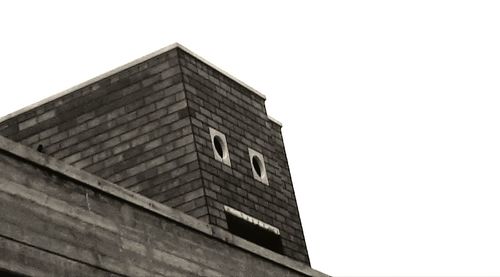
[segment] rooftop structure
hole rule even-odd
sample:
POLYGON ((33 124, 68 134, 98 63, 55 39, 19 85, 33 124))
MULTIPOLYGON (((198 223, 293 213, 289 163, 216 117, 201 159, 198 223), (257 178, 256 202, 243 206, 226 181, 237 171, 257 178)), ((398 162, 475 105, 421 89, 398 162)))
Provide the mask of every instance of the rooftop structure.
MULTIPOLYGON (((262 275, 322 275, 309 267, 309 260, 281 133, 281 124, 267 115, 263 95, 178 44, 174 44, 5 117, 0 122, 0 156, 3 169, 0 178, 7 185, 0 187, 2 209, 16 210, 11 217, 0 218, 5 228, 0 228, 0 248, 14 255, 21 255, 21 247, 35 248, 28 258, 38 261, 44 251, 54 254, 53 264, 63 258, 63 272, 85 267, 84 271, 97 269, 119 275, 144 276, 178 274, 213 275, 230 275, 231 270, 243 275, 262 265, 262 275), (15 228, 25 235, 16 235, 15 228), (15 217, 31 219, 16 221, 15 217), (46 237, 41 233, 49 229, 46 237)), ((31 275, 41 268, 25 272, 0 258, 0 269, 31 275)))

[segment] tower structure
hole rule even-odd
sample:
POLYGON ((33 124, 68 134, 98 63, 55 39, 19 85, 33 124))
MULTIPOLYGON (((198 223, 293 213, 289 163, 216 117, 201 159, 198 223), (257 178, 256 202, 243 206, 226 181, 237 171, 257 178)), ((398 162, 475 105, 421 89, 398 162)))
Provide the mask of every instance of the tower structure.
POLYGON ((184 212, 205 222, 219 227, 247 240, 303 263, 310 264, 281 133, 281 124, 267 115, 264 95, 206 61, 179 44, 174 44, 20 111, 4 117, 0 123, 0 135, 25 145, 156 201, 184 212))

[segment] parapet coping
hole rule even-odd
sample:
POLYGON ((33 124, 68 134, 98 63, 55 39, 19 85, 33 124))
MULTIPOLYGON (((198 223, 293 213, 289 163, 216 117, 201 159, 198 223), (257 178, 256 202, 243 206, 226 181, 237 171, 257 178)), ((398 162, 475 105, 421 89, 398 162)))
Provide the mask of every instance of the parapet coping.
POLYGON ((281 122, 274 118, 268 115, 268 119, 281 127, 284 125, 281 123, 281 122))
POLYGON ((308 276, 322 277, 329 276, 310 267, 310 266, 274 252, 238 237, 219 227, 211 225, 186 214, 178 210, 169 207, 143 196, 123 188, 113 183, 87 172, 67 164, 53 157, 40 153, 35 150, 21 144, 0 136, 0 150, 47 169, 79 182, 83 185, 112 196, 133 205, 144 209, 157 215, 225 242, 280 265, 291 269, 308 276))
MULTIPOLYGON (((182 50, 216 70, 227 77, 233 80, 264 100, 266 100, 266 96, 237 78, 216 66, 179 43, 176 42, 170 45, 121 66, 86 81, 61 92, 48 97, 40 101, 25 107, 12 113, 6 115, 0 118, 0 122, 2 122, 45 104, 56 99, 99 81, 145 61, 174 49, 178 48, 182 50)), ((268 116, 270 120, 275 122, 282 126, 280 123, 268 116)))

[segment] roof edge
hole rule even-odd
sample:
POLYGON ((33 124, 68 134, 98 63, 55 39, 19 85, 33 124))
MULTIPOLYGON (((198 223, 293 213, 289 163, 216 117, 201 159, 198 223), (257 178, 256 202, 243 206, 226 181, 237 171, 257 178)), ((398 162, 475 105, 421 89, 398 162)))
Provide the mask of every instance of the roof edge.
POLYGON ((258 96, 264 100, 266 100, 266 96, 247 84, 230 74, 213 64, 197 54, 193 52, 179 43, 176 43, 178 47, 179 48, 191 55, 197 59, 203 62, 209 66, 220 72, 222 74, 238 83, 258 96))
POLYGON ((283 127, 283 124, 281 122, 274 118, 269 115, 268 114, 268 119, 274 123, 280 126, 281 127, 283 127))
POLYGON ((314 276, 323 277, 328 275, 318 271, 305 264, 274 252, 238 237, 219 227, 211 225, 184 213, 121 187, 97 176, 67 164, 53 157, 40 153, 35 150, 21 144, 0 136, 0 151, 6 152, 19 158, 62 175, 84 185, 106 194, 110 195, 128 203, 146 210, 162 217, 220 240, 273 262, 309 276, 314 276))
POLYGON ((151 53, 104 73, 61 92, 48 97, 37 102, 1 117, 0 118, 0 123, 43 105, 49 102, 82 88, 111 76, 145 61, 174 49, 178 48, 198 59, 218 71, 222 74, 238 83, 264 100, 266 99, 266 96, 250 86, 223 70, 203 58, 179 43, 176 42, 151 53))

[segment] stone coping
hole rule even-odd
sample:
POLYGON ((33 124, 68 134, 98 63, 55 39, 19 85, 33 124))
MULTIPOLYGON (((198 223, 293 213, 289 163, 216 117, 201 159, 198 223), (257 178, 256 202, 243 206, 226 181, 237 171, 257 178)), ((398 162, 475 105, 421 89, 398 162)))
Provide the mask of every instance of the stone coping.
POLYGON ((282 127, 283 125, 281 122, 274 118, 268 115, 268 119, 272 122, 273 122, 279 126, 282 127))
POLYGON ((0 136, 0 150, 59 174, 106 194, 110 195, 135 206, 142 208, 162 217, 215 238, 269 260, 280 265, 287 267, 308 276, 329 276, 325 274, 313 269, 306 264, 294 260, 274 252, 238 237, 219 227, 211 225, 186 214, 178 210, 169 207, 131 191, 125 189, 117 185, 99 177, 82 170, 76 168, 50 156, 40 153, 33 149, 0 136))
MULTIPOLYGON (((2 122, 47 103, 68 94, 113 75, 145 61, 174 49, 178 48, 186 52, 197 59, 205 63, 222 74, 238 83, 264 100, 266 99, 266 96, 242 81, 216 66, 179 43, 174 43, 135 60, 98 76, 93 78, 73 87, 44 99, 7 115, 0 117, 0 122, 2 122)), ((281 126, 283 125, 276 120, 268 116, 270 120, 281 126)))

